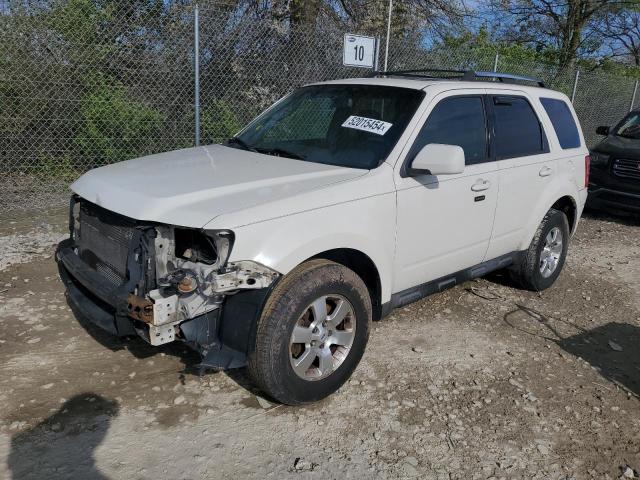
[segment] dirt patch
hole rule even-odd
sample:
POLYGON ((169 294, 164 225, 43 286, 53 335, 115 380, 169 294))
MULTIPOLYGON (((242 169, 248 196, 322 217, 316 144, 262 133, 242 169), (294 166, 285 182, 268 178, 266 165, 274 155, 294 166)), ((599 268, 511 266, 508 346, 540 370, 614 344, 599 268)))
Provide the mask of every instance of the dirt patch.
POLYGON ((0 229, 0 272, 15 264, 26 263, 39 259, 50 259, 53 252, 53 247, 63 239, 68 237, 67 228, 68 221, 66 212, 61 209, 45 213, 25 214, 21 216, 3 218, 0 229))
MULTIPOLYGON (((588 216, 574 238, 565 270, 554 287, 540 294, 513 289, 501 275, 468 283, 393 312, 386 320, 375 324, 365 357, 351 380, 337 394, 318 404, 297 408, 272 404, 256 395, 243 370, 197 376, 192 368, 198 357, 178 345, 155 349, 138 339, 120 342, 77 320, 68 309, 49 246, 43 241, 34 257, 10 261, 0 275, 0 309, 0 453, 0 478, 341 478, 514 479, 618 478, 626 467, 640 468, 640 307, 637 281, 640 276, 640 229, 636 223, 588 216)), ((0 233, 6 237, 40 230, 38 224, 24 224, 0 233)), ((64 219, 49 230, 51 237, 64 234, 64 219)), ((21 242, 12 251, 19 255, 21 242)))

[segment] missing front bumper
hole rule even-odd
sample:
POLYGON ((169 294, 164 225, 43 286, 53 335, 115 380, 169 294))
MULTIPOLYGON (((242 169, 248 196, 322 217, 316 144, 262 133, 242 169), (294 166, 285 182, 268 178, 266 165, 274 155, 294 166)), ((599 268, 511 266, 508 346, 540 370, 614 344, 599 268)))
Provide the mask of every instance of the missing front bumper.
MULTIPOLYGON (((255 344, 255 328, 267 297, 279 277, 276 273, 267 286, 251 284, 251 289, 233 291, 233 295, 222 295, 218 307, 192 318, 156 325, 149 306, 158 304, 132 295, 127 288, 115 288, 80 260, 73 250, 71 241, 61 242, 56 254, 60 275, 67 291, 67 297, 74 313, 112 335, 121 337, 135 335, 139 336, 154 346, 176 341, 181 341, 201 354, 203 367, 218 369, 238 368, 245 365, 247 357, 255 344)), ((233 279, 246 278, 245 274, 233 279)))

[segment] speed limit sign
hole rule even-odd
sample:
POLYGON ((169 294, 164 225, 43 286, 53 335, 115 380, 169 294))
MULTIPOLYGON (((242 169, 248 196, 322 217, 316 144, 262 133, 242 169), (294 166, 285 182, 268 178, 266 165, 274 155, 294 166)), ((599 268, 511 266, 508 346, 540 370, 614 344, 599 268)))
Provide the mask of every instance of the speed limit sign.
POLYGON ((373 68, 375 64, 376 48, 376 41, 375 37, 357 35, 349 34, 345 34, 344 39, 343 64, 347 66, 369 68, 373 68))

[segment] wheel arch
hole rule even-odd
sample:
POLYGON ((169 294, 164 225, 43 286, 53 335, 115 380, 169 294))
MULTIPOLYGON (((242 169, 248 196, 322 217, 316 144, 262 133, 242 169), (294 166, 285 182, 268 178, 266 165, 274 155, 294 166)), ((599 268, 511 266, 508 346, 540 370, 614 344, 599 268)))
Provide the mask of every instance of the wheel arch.
POLYGON ((379 271, 374 261, 366 254, 359 250, 351 248, 336 248, 316 254, 304 261, 315 259, 324 259, 333 261, 342 265, 354 271, 363 281, 367 287, 371 298, 373 311, 372 313, 374 321, 382 318, 382 285, 379 271))
MULTIPOLYGON (((381 299, 382 303, 390 301, 393 281, 393 254, 395 247, 395 229, 385 226, 383 222, 375 221, 372 215, 360 215, 360 219, 347 215, 339 216, 335 226, 329 222, 337 213, 331 208, 329 212, 323 212, 321 216, 313 215, 294 229, 290 220, 285 219, 261 225, 242 228, 240 234, 236 234, 236 242, 232 250, 230 261, 245 260, 253 260, 286 275, 299 265, 312 258, 325 258, 344 265, 353 270, 364 280, 381 299), (329 225, 325 231, 318 232, 317 225, 329 225), (349 218, 354 225, 345 226, 349 218)), ((383 210, 381 214, 384 218, 390 213, 383 210)))
POLYGON ((563 212, 567 217, 569 224, 569 229, 572 234, 574 232, 577 225, 577 220, 578 210, 577 203, 575 199, 569 195, 565 195, 558 199, 550 208, 552 208, 563 212))
POLYGON ((577 196, 563 188, 562 190, 557 190, 552 192, 543 199, 541 199, 536 207, 526 230, 526 234, 522 238, 521 242, 519 246, 519 250, 526 250, 529 246, 542 220, 548 211, 553 208, 560 210, 566 215, 569 223, 569 229, 572 234, 577 226, 580 212, 578 206, 577 196))

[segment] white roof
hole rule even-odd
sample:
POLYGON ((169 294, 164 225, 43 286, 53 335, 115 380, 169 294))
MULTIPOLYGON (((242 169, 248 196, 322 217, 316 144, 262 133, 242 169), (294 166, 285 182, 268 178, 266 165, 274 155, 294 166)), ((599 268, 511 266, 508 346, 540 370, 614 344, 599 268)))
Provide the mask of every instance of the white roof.
POLYGON ((385 77, 349 78, 315 83, 312 85, 331 84, 340 84, 373 85, 398 87, 422 90, 435 86, 440 90, 471 88, 478 88, 525 91, 534 96, 545 96, 565 99, 565 94, 550 89, 516 83, 477 80, 469 81, 465 81, 454 79, 450 79, 434 80, 426 78, 412 77, 392 77, 385 77))
MULTIPOLYGON (((437 82, 440 83, 447 80, 440 81, 442 80, 435 81, 418 78, 386 77, 363 77, 361 78, 348 78, 315 83, 313 85, 324 84, 347 84, 370 85, 388 86, 399 87, 414 89, 422 89, 437 82)), ((457 80, 456 83, 460 83, 457 80)))

